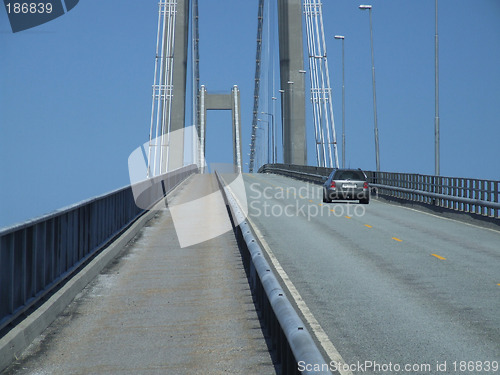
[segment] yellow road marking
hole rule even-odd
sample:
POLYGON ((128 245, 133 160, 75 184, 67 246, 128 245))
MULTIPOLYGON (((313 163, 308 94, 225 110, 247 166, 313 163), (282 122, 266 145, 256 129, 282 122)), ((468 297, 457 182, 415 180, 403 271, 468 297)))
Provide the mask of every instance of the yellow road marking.
POLYGON ((447 259, 439 255, 435 254, 430 254, 433 256, 441 260, 445 260, 447 259))
POLYGON ((363 225, 368 228, 372 228, 372 226, 367 224, 363 225))
POLYGON ((347 216, 345 216, 345 218, 350 219, 353 217, 347 216))
POLYGON ((404 242, 400 239, 395 237, 392 237, 392 239, 399 242, 404 242))

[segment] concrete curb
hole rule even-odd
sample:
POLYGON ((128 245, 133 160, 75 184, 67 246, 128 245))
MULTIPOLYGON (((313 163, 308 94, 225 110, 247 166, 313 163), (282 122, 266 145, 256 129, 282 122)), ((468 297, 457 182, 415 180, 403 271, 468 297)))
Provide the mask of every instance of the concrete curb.
MULTIPOLYGON (((66 283, 63 287, 51 296, 46 302, 19 324, 0 339, 0 371, 2 371, 10 365, 33 341, 37 337, 44 331, 85 287, 90 282, 102 271, 156 214, 158 211, 158 205, 152 210, 145 213, 138 219, 122 234, 99 254, 86 266, 66 283)), ((158 204, 164 204, 163 200, 158 204)))

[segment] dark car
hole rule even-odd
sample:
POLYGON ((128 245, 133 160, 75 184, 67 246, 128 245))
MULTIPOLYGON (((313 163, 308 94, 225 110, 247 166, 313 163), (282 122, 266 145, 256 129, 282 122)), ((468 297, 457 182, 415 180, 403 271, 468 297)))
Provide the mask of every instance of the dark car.
POLYGON ((360 203, 365 204, 369 204, 370 195, 368 181, 367 177, 361 169, 334 169, 327 179, 323 186, 323 202, 329 203, 333 200, 359 200, 360 203))

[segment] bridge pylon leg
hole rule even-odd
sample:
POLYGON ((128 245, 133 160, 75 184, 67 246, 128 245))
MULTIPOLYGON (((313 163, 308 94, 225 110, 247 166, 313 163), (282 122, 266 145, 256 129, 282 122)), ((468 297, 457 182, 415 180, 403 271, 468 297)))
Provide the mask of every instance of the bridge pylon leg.
MULTIPOLYGON (((173 83, 173 92, 171 116, 171 126, 170 130, 171 134, 182 134, 185 132, 174 132, 185 127, 186 92, 188 53, 189 17, 189 6, 190 0, 177 0, 175 26, 174 52, 173 83)), ((182 167, 184 163, 184 140, 183 139, 170 139, 170 149, 168 165, 168 170, 173 170, 182 167)))
POLYGON ((280 74, 281 88, 284 92, 283 99, 283 155, 284 163, 303 165, 307 164, 305 110, 305 79, 302 22, 302 0, 278 0, 279 47, 280 63, 280 74))

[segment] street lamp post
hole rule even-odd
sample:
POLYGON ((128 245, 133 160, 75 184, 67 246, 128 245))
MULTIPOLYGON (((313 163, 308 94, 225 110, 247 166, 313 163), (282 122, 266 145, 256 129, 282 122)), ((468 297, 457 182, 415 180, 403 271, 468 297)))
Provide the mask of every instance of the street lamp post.
POLYGON ((284 145, 284 99, 285 90, 283 89, 281 89, 279 90, 280 94, 281 112, 281 128, 282 132, 281 136, 282 146, 282 153, 283 155, 284 145))
POLYGON ((271 150, 272 156, 271 160, 274 165, 275 161, 274 151, 275 147, 275 128, 274 115, 266 112, 261 112, 261 114, 271 116, 272 123, 271 130, 271 150))
MULTIPOLYGON (((283 133, 285 147, 284 154, 284 163, 292 163, 292 156, 294 152, 293 147, 290 143, 292 130, 290 127, 292 122, 291 118, 284 123, 287 127, 287 131, 283 133)), ((290 109, 288 112, 289 115, 292 116, 292 110, 294 107, 294 98, 293 89, 294 81, 286 81, 289 86, 288 94, 288 98, 287 102, 290 109)))
MULTIPOLYGON (((269 121, 261 120, 263 119, 258 119, 257 121, 266 123, 267 125, 267 137, 266 141, 267 147, 267 163, 270 164, 270 138, 271 140, 270 134, 270 130, 269 121)), ((264 130, 263 127, 262 129, 264 130)))
POLYGON ((273 96, 271 99, 272 99, 273 103, 272 111, 273 117, 273 143, 274 147, 273 152, 273 163, 276 163, 277 161, 277 138, 276 125, 274 120, 274 116, 276 112, 275 108, 275 104, 277 100, 277 98, 273 96))
POLYGON ((372 73, 373 100, 374 114, 374 128, 375 142, 376 164, 376 171, 379 172, 380 170, 379 145, 378 127, 377 120, 376 92, 375 76, 374 55, 373 38, 372 15, 372 5, 360 5, 358 9, 365 10, 369 10, 370 32, 371 51, 372 73))
POLYGON ((334 38, 342 41, 342 168, 345 168, 345 85, 344 64, 344 41, 345 37, 341 35, 335 35, 334 38))
POLYGON ((438 176, 440 175, 440 144, 439 109, 439 72, 438 49, 439 45, 438 30, 438 0, 435 0, 435 175, 438 176))

